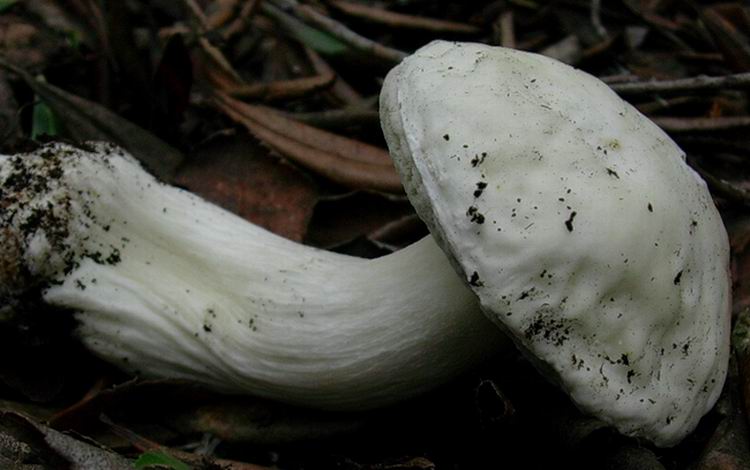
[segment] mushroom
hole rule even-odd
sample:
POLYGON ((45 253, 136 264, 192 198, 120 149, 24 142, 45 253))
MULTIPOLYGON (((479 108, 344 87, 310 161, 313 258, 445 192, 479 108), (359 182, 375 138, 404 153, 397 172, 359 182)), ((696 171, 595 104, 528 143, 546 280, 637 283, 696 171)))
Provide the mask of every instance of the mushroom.
POLYGON ((17 307, 36 292, 47 304, 76 312, 79 339, 98 356, 142 375, 191 379, 225 392, 249 393, 291 403, 329 409, 367 409, 395 402, 431 389, 486 359, 504 343, 502 336, 480 312, 474 295, 465 287, 431 237, 396 253, 372 261, 328 252, 291 242, 237 217, 185 191, 158 182, 121 149, 105 144, 89 144, 84 148, 52 143, 30 154, 0 157, 0 305, 17 307))
POLYGON ((413 205, 455 267, 479 298, 483 312, 510 337, 540 371, 567 392, 580 409, 609 423, 626 435, 645 437, 660 446, 673 446, 689 433, 719 397, 727 370, 730 320, 730 287, 727 234, 704 182, 685 162, 685 154, 666 134, 596 78, 547 57, 503 48, 436 41, 422 48, 388 73, 381 95, 381 123, 391 153, 413 205))
POLYGON ((595 78, 546 57, 500 48, 438 41, 424 47, 388 74, 381 97, 381 118, 386 139, 413 204, 434 235, 401 251, 376 260, 362 260, 318 250, 281 239, 186 192, 158 182, 119 148, 92 143, 87 150, 56 143, 28 155, 0 156, 0 303, 13 306, 38 290, 46 303, 76 311, 80 339, 99 356, 147 375, 188 378, 224 391, 250 393, 293 403, 332 409, 367 409, 413 396, 450 379, 502 347, 503 337, 479 314, 475 294, 483 311, 543 373, 567 392, 579 407, 629 435, 644 437, 663 447, 674 445, 693 429, 718 398, 726 374, 729 339, 728 237, 703 181, 686 165, 684 153, 659 129, 595 78))

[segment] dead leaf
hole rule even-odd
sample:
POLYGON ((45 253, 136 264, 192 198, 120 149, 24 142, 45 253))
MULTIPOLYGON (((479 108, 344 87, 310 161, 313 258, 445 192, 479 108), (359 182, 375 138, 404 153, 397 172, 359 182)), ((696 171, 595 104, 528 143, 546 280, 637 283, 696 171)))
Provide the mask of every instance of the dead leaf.
POLYGON ((304 238, 317 196, 315 184, 297 169, 280 162, 255 142, 246 138, 212 143, 198 150, 187 163, 180 168, 175 180, 177 184, 238 215, 277 234, 298 242, 304 238))
POLYGON ((132 462, 108 450, 74 438, 32 421, 18 414, 7 412, 0 412, 0 465, 4 468, 25 468, 60 470, 85 470, 89 469, 132 470, 132 462))
POLYGON ((52 449, 47 443, 43 435, 25 418, 18 414, 7 412, 0 412, 0 464, 3 468, 20 469, 23 465, 37 464, 42 469, 59 469, 63 470, 71 468, 69 462, 52 449))
POLYGON ((75 470, 95 470, 99 469, 116 470, 132 470, 132 463, 127 459, 111 451, 74 438, 68 435, 39 424, 35 424, 38 430, 44 434, 45 439, 49 446, 61 455, 72 464, 71 468, 75 470))
POLYGON ((309 126, 285 117, 269 108, 244 103, 220 93, 212 101, 213 105, 237 122, 244 125, 254 136, 283 155, 315 171, 337 183, 356 189, 368 189, 396 193, 402 193, 403 188, 386 150, 309 126))
POLYGON ((24 401, 16 401, 0 399, 0 412, 10 412, 23 415, 40 422, 45 422, 55 414, 56 409, 51 406, 47 406, 29 403, 24 401))
POLYGON ((256 121, 273 132, 294 139, 311 147, 347 159, 369 164, 393 168, 393 164, 387 151, 381 148, 302 124, 286 117, 270 108, 251 105, 230 98, 220 93, 218 100, 233 107, 248 119, 256 121))

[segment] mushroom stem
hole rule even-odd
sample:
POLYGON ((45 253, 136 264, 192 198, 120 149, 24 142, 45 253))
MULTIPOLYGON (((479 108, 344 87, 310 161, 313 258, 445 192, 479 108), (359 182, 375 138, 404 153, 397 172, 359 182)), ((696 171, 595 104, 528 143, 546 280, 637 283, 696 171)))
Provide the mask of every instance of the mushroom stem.
POLYGON ((0 207, 5 208, 0 215, 0 300, 12 301, 33 288, 40 288, 45 303, 75 311, 80 324, 77 333, 84 344, 102 358, 144 375, 192 379, 226 392, 251 393, 297 404, 334 409, 364 409, 388 404, 426 391, 475 365, 499 348, 503 340, 480 312, 477 302, 430 236, 396 253, 378 259, 366 260, 319 250, 283 239, 187 192, 159 183, 120 149, 97 143, 87 151, 56 143, 29 155, 0 156, 0 207))

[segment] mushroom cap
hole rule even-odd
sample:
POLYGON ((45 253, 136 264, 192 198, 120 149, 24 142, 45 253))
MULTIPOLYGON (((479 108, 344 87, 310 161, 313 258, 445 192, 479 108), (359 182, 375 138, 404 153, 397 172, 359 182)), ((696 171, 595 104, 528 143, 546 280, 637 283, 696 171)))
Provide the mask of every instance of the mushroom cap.
POLYGON ((485 45, 436 41, 417 51, 388 74, 381 95, 381 117, 384 134, 411 201, 457 269, 478 296, 485 314, 506 332, 539 369, 567 392, 581 409, 609 423, 625 434, 647 438, 660 446, 673 446, 693 429, 718 398, 726 375, 729 347, 730 305, 727 234, 704 182, 686 163, 684 153, 664 132, 594 77, 541 55, 485 45))

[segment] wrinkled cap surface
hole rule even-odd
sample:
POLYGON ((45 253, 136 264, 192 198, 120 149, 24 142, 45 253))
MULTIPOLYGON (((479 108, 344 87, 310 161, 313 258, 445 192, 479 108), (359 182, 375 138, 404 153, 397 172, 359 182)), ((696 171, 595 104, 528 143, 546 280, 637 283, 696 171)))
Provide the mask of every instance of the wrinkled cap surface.
POLYGON ((485 313, 508 333, 544 374, 559 384, 581 409, 611 424, 626 434, 644 437, 663 447, 673 445, 691 431, 716 401, 724 382, 728 359, 730 290, 727 235, 704 182, 686 165, 683 151, 661 130, 594 77, 543 56, 501 48, 439 41, 425 46, 390 72, 381 95, 382 126, 392 155, 414 206, 479 298, 485 313))

